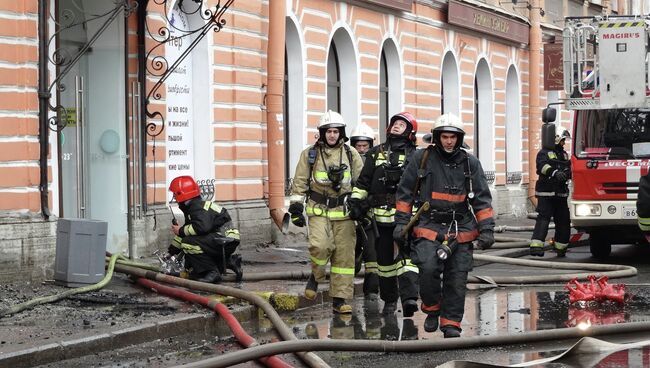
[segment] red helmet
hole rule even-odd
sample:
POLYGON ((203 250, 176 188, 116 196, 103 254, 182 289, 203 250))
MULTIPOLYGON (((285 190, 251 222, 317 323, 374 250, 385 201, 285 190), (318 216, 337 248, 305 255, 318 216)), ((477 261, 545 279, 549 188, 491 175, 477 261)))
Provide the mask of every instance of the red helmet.
POLYGON ((200 189, 198 185, 195 181, 191 176, 180 176, 175 178, 174 178, 170 184, 169 190, 172 192, 177 202, 181 203, 193 198, 200 196, 200 189))
POLYGON ((417 126, 417 122, 415 118, 411 113, 407 112, 402 112, 392 116, 386 131, 387 134, 390 134, 390 130, 395 122, 396 120, 401 120, 407 123, 407 128, 403 133, 407 138, 413 142, 417 141, 416 140, 417 126))

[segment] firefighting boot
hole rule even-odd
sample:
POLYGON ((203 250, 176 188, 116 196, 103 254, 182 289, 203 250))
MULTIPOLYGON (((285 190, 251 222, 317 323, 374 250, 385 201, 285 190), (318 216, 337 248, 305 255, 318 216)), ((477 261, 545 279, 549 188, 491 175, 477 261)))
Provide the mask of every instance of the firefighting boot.
POLYGON ((413 316, 414 314, 418 309, 417 301, 414 299, 406 299, 402 304, 403 317, 404 317, 408 318, 413 316))
POLYGON ((241 266, 242 260, 241 255, 239 254, 234 254, 230 256, 228 261, 226 267, 234 272, 236 276, 236 282, 241 282, 243 277, 243 271, 241 266))
POLYGON ((386 315, 393 314, 396 312, 397 308, 397 302, 395 301, 391 302, 385 302, 384 306, 382 310, 382 314, 386 315))
POLYGON ((565 257, 567 252, 568 244, 567 244, 555 242, 553 244, 555 252, 556 252, 558 258, 559 257, 565 257))
POLYGON ((352 307, 348 304, 347 304, 343 298, 339 298, 336 297, 332 298, 333 311, 334 313, 343 314, 348 314, 352 313, 352 307))
POLYGON ((207 272, 202 276, 195 281, 209 283, 220 283, 221 281, 221 276, 218 270, 212 270, 207 272))
POLYGON ((444 326, 440 328, 444 335, 444 338, 456 338, 461 336, 461 329, 457 327, 453 326, 444 326))
POLYGON ((316 298, 317 294, 318 283, 316 282, 315 277, 312 273, 307 282, 304 293, 305 298, 309 300, 313 300, 316 298))
POLYGON ((439 318, 437 314, 428 314, 424 322, 424 330, 427 332, 434 332, 438 329, 439 323, 439 318))
POLYGON ((544 255, 544 243, 539 240, 533 239, 530 244, 529 251, 530 249, 530 255, 533 256, 543 257, 544 255))

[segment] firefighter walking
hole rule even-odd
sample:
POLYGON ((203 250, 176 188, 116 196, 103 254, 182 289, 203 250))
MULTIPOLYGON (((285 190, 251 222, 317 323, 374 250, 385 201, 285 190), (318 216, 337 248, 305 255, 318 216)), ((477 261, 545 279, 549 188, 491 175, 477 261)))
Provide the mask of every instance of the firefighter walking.
POLYGON ((191 176, 179 176, 172 180, 169 189, 172 193, 184 215, 184 225, 178 225, 175 221, 171 227, 174 237, 168 249, 169 256, 184 253, 185 267, 190 271, 189 275, 191 279, 209 283, 218 283, 227 268, 234 271, 240 281, 242 276, 241 256, 233 254, 240 243, 240 235, 238 230, 232 225, 231 218, 227 210, 221 206, 211 201, 203 201, 200 196, 200 188, 191 176))
POLYGON ((305 297, 312 300, 316 297, 318 284, 326 281, 326 265, 331 262, 330 277, 330 293, 333 303, 333 312, 338 313, 352 313, 352 306, 347 302, 353 298, 353 291, 355 235, 355 225, 346 212, 345 204, 352 190, 353 182, 357 179, 362 167, 362 161, 359 153, 344 143, 347 139, 345 129, 346 124, 341 115, 333 111, 329 111, 321 116, 318 126, 319 138, 315 145, 309 147, 302 152, 296 168, 292 186, 289 211, 293 223, 297 226, 305 226, 306 222, 303 211, 308 215, 309 248, 312 270, 305 289, 305 297))
MULTIPOLYGON (((406 157, 414 151, 417 128, 417 121, 409 112, 402 112, 392 117, 387 128, 387 141, 369 150, 366 156, 366 160, 350 200, 350 217, 358 221, 367 215, 368 208, 371 212, 372 220, 376 223, 377 233, 373 231, 368 232, 367 250, 375 254, 378 265, 378 276, 380 297, 384 302, 383 314, 392 314, 397 310, 397 298, 401 299, 403 315, 410 318, 417 311, 418 285, 418 269, 411 261, 408 249, 404 246, 398 248, 391 237, 395 226, 395 195, 403 170, 406 157)), ((373 282, 374 275, 366 275, 364 284, 373 282)))
POLYGON ((411 256, 420 273, 420 285, 421 309, 427 316, 424 325, 425 332, 433 332, 440 328, 446 338, 459 337, 461 333, 461 323, 464 313, 467 277, 473 265, 473 241, 477 239, 477 246, 481 249, 487 249, 494 244, 494 219, 489 187, 479 160, 461 148, 465 134, 462 121, 453 114, 444 114, 436 120, 432 134, 434 145, 415 152, 409 159, 397 191, 394 239, 399 242, 404 242, 403 233, 410 219, 413 206, 424 206, 425 201, 429 203, 429 212, 420 212, 419 222, 410 233, 413 238, 411 256))
POLYGON ((536 170, 539 178, 535 186, 535 195, 537 199, 537 217, 529 249, 532 256, 544 257, 544 243, 552 216, 555 225, 554 249, 558 257, 564 257, 568 246, 570 234, 570 214, 567 202, 569 193, 568 182, 571 178, 571 164, 569 155, 564 149, 565 140, 569 133, 567 132, 561 136, 556 134, 553 140, 542 136, 543 147, 538 153, 536 159, 536 170))
MULTIPOLYGON (((379 282, 377 258, 375 247, 368 246, 368 234, 373 231, 373 227, 370 217, 365 215, 361 218, 357 219, 356 236, 355 261, 355 276, 361 269, 362 264, 364 268, 364 277, 363 290, 365 299, 369 301, 375 301, 378 299, 379 287, 379 282)), ((361 157, 364 164, 366 160, 366 154, 374 145, 374 132, 371 127, 364 123, 360 123, 350 137, 350 145, 358 151, 361 157)))

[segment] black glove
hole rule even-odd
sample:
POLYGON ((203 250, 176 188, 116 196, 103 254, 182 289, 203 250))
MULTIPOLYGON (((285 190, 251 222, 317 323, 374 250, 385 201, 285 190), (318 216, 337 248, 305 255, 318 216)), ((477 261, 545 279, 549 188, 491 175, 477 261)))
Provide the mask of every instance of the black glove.
POLYGON ((357 221, 363 219, 367 213, 369 208, 365 203, 366 201, 359 199, 352 198, 348 200, 349 217, 353 220, 357 221))
POLYGON ((553 175, 553 177, 557 180, 562 183, 566 182, 568 178, 567 174, 563 171, 559 170, 556 170, 553 175))
POLYGON ((482 250, 485 250, 490 248, 495 243, 494 232, 491 230, 484 230, 482 231, 481 231, 478 238, 477 239, 477 247, 482 250))
POLYGON ((303 214, 304 208, 303 204, 298 202, 295 202, 290 204, 289 208, 289 212, 291 215, 291 220, 294 225, 299 227, 303 227, 306 225, 306 221, 304 216, 303 214))
POLYGON ((396 224, 395 228, 393 232, 393 238, 395 242, 396 242, 398 246, 404 246, 406 242, 408 235, 407 233, 406 236, 402 236, 402 233, 406 226, 405 224, 396 224))

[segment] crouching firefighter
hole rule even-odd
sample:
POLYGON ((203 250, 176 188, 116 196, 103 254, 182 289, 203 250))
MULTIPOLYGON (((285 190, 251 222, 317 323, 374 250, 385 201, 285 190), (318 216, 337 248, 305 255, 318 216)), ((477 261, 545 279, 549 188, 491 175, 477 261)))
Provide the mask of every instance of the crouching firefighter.
POLYGON ((366 274, 365 284, 373 281, 373 277, 378 279, 380 296, 384 303, 383 314, 391 314, 396 311, 398 298, 401 298, 403 317, 411 317, 417 309, 418 287, 418 269, 411 261, 409 251, 406 247, 397 247, 392 236, 395 225, 395 196, 407 156, 415 150, 417 123, 415 118, 408 111, 393 115, 388 126, 386 142, 374 147, 367 153, 365 163, 350 199, 350 217, 358 221, 366 216, 367 209, 371 207, 371 212, 378 229, 377 235, 372 231, 368 232, 368 242, 367 247, 373 249, 378 263, 378 274, 366 274))
POLYGON ((396 195, 396 206, 394 239, 398 242, 404 242, 403 234, 411 218, 413 205, 418 205, 419 222, 412 228, 411 257, 419 269, 421 309, 427 315, 424 325, 425 332, 433 332, 440 328, 445 338, 459 337, 464 310, 467 278, 473 264, 473 241, 477 239, 477 246, 482 249, 490 248, 494 242, 494 220, 489 187, 479 160, 461 148, 465 132, 461 120, 453 114, 445 114, 437 119, 432 132, 434 145, 414 152, 409 158, 396 195), (428 212, 423 211, 429 206, 428 212))
POLYGON ((318 127, 319 137, 316 143, 302 152, 295 171, 292 186, 289 211, 293 224, 297 226, 305 226, 304 210, 308 216, 309 248, 312 270, 305 289, 305 297, 312 300, 316 297, 318 284, 326 281, 326 265, 331 262, 330 277, 330 295, 333 301, 333 312, 338 313, 352 313, 352 307, 347 301, 353 299, 353 280, 355 269, 355 222, 348 217, 345 204, 352 190, 352 183, 357 179, 362 167, 362 161, 359 153, 344 143, 347 139, 345 129, 346 124, 340 114, 333 111, 329 111, 321 116, 318 127))
POLYGON ((174 237, 168 251, 172 256, 184 252, 185 267, 189 272, 189 278, 200 282, 215 283, 221 282, 221 277, 228 268, 235 273, 239 282, 242 277, 241 256, 234 253, 240 243, 240 235, 238 230, 232 226, 231 218, 226 209, 211 201, 202 201, 200 194, 200 188, 191 176, 179 176, 172 180, 169 189, 172 193, 184 215, 185 223, 181 226, 173 222, 171 227, 174 237))
MULTIPOLYGON (((568 182, 571 178, 571 163, 569 155, 564 149, 565 140, 569 135, 566 130, 562 135, 557 134, 555 124, 544 124, 542 130, 542 148, 538 153, 536 159, 536 170, 539 177, 535 187, 535 195, 537 199, 537 217, 530 245, 530 255, 543 257, 544 253, 544 243, 552 216, 555 226, 554 249, 558 257, 564 257, 568 246, 570 235, 570 213, 567 202, 569 193, 568 182)), ((544 117, 545 122, 555 120, 554 115, 551 120, 544 117)), ((545 109, 545 114, 549 113, 550 109, 545 109)))

